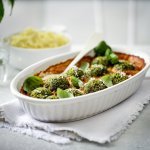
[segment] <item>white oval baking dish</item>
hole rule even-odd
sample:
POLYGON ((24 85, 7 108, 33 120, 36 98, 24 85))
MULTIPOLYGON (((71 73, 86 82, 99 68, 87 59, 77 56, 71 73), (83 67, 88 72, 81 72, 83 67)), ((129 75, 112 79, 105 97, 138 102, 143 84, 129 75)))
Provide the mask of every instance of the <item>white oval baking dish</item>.
POLYGON ((77 120, 89 117, 104 111, 116 105, 126 99, 134 93, 139 87, 150 65, 150 61, 148 55, 141 52, 133 51, 120 50, 115 48, 113 48, 114 51, 121 52, 129 54, 131 54, 139 56, 144 59, 146 64, 144 68, 138 73, 132 77, 118 84, 98 92, 93 93, 77 97, 71 98, 69 98, 53 101, 42 99, 38 99, 30 97, 24 95, 19 92, 24 81, 27 77, 46 69, 47 68, 52 65, 62 62, 77 55, 78 52, 73 52, 66 54, 58 56, 52 58, 48 58, 41 61, 30 66, 19 73, 12 81, 10 86, 12 94, 17 98, 18 98, 25 112, 29 114, 34 118, 41 121, 48 122, 65 122, 70 121, 77 120))

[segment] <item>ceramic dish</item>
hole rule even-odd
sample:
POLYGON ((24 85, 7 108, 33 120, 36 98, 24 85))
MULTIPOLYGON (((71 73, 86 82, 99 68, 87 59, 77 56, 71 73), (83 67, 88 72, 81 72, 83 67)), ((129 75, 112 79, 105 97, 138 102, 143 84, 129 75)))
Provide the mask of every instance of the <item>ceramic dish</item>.
POLYGON ((113 51, 125 53, 134 55, 139 56, 145 60, 145 67, 139 72, 135 75, 128 79, 118 84, 98 92, 92 93, 85 95, 77 97, 69 98, 62 100, 62 99, 54 101, 47 100, 43 99, 38 99, 27 96, 20 93, 20 90, 23 84, 24 80, 28 77, 45 69, 52 65, 57 64, 66 60, 72 58, 77 55, 78 52, 73 52, 59 56, 45 59, 25 69, 16 76, 11 83, 11 91, 14 96, 19 100, 24 110, 28 113, 34 118, 41 121, 50 122, 63 122, 77 120, 89 117, 104 111, 114 106, 123 101, 133 94, 139 88, 150 65, 150 61, 148 55, 145 54, 141 52, 133 51, 119 50, 123 48, 113 48, 113 51))
POLYGON ((69 35, 63 34, 64 37, 68 38, 68 43, 59 47, 53 48, 42 48, 38 49, 26 48, 22 48, 11 46, 7 39, 4 43, 4 45, 10 52, 10 64, 17 69, 21 70, 45 58, 56 56, 56 55, 66 53, 70 51, 71 49, 71 39, 69 35))

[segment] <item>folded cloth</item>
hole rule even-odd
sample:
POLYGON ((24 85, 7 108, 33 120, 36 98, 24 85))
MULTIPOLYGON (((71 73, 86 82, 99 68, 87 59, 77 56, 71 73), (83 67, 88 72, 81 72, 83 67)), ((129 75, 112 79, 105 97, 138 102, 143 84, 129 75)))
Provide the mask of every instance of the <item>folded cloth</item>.
POLYGON ((135 94, 123 102, 112 108, 104 112, 89 118, 78 121, 71 122, 65 123, 45 123, 35 120, 23 111, 18 101, 17 100, 8 103, 1 106, 1 109, 3 109, 3 116, 5 121, 0 124, 1 127, 9 128, 10 130, 15 131, 35 137, 46 141, 50 141, 61 144, 65 144, 71 142, 72 140, 76 140, 80 141, 83 139, 85 139, 103 144, 103 143, 110 142, 117 139, 137 117, 143 109, 145 105, 149 103, 150 99, 150 80, 144 80, 141 86, 135 94))

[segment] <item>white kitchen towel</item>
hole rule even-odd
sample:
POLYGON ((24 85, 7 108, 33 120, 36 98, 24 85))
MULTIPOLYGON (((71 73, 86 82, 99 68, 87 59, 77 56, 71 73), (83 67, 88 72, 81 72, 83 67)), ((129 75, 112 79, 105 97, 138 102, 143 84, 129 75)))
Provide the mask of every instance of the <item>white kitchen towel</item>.
POLYGON ((3 117, 5 118, 5 122, 1 122, 0 126, 3 127, 8 128, 13 131, 15 131, 35 137, 47 141, 51 141, 56 143, 63 144, 69 143, 73 140, 77 140, 79 141, 83 139, 88 139, 86 140, 92 141, 103 144, 103 143, 110 142, 117 139, 128 127, 136 118, 140 113, 143 109, 145 105, 149 103, 150 99, 150 80, 144 80, 141 86, 135 94, 123 102, 112 108, 104 112, 89 118, 78 121, 66 123, 45 123, 35 120, 23 111, 18 101, 16 100, 12 102, 5 104, 0 108, 3 109, 3 117))

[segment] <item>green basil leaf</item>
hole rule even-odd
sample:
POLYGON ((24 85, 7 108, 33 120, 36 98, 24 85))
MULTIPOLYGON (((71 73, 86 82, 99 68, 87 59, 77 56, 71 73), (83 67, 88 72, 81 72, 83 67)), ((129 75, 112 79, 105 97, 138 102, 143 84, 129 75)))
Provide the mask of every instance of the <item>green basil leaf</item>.
POLYGON ((105 53, 105 56, 108 57, 109 57, 109 56, 112 52, 112 50, 108 48, 105 53))
POLYGON ((28 93, 29 93, 33 90, 43 85, 43 80, 39 77, 35 76, 31 76, 27 78, 24 82, 23 86, 23 90, 27 92, 28 93))
POLYGON ((94 49, 95 52, 97 56, 104 56, 107 49, 110 49, 111 51, 111 47, 108 45, 107 45, 105 41, 101 41, 94 49))
POLYGON ((81 66, 80 67, 83 71, 87 70, 89 68, 90 64, 87 62, 82 62, 81 66))
POLYGON ((12 14, 12 10, 15 2, 15 0, 8 0, 9 4, 10 2, 11 8, 11 13, 9 14, 12 14))
MULTIPOLYGON (((1 22, 4 16, 5 11, 4 8, 3 0, 0 0, 0 22, 1 22)), ((12 10, 15 2, 15 0, 6 0, 10 3, 11 7, 11 9, 10 16, 12 14, 12 10)))
POLYGON ((111 53, 109 56, 110 61, 113 65, 114 64, 118 63, 118 57, 115 53, 111 53))
POLYGON ((73 76, 71 76, 71 79, 70 77, 72 85, 77 88, 79 88, 83 86, 83 82, 79 79, 73 76))
POLYGON ((63 90, 59 88, 57 88, 57 97, 60 98, 67 98, 74 97, 73 94, 65 90, 63 90))
POLYGON ((113 86, 112 79, 110 75, 106 75, 101 78, 101 79, 104 84, 108 87, 113 86))
POLYGON ((4 7, 3 0, 0 0, 0 22, 1 22, 4 16, 4 7))

